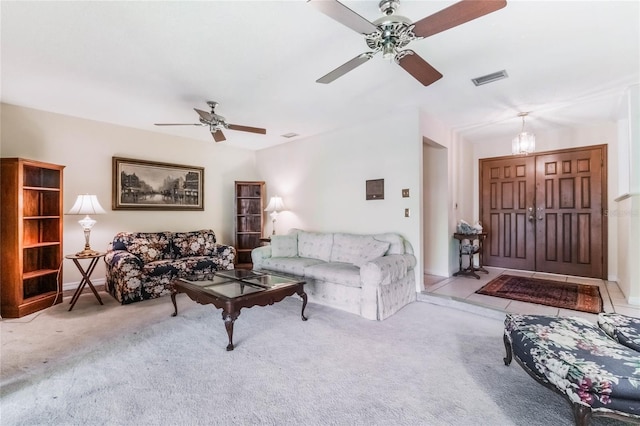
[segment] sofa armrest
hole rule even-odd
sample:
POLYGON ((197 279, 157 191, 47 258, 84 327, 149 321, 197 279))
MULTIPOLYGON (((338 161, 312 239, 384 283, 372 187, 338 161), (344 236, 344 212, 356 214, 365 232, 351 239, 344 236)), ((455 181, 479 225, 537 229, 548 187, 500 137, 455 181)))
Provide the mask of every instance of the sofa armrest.
POLYGON ((125 264, 129 264, 138 269, 142 269, 143 265, 143 261, 136 255, 125 250, 113 250, 106 253, 104 260, 108 268, 119 268, 125 264))
POLYGON ((360 266, 360 270, 361 280, 364 286, 372 286, 387 285, 397 281, 405 277, 409 271, 413 269, 417 263, 415 256, 411 254, 396 254, 379 257, 360 266))
POLYGON ((261 246, 256 248, 252 250, 251 255, 253 267, 255 269, 260 269, 263 263, 263 260, 266 259, 271 258, 271 246, 261 246))
POLYGON ((234 268, 234 263, 236 255, 236 250, 233 246, 221 244, 216 243, 216 247, 215 252, 217 253, 216 257, 218 258, 218 264, 221 269, 229 270, 234 268))

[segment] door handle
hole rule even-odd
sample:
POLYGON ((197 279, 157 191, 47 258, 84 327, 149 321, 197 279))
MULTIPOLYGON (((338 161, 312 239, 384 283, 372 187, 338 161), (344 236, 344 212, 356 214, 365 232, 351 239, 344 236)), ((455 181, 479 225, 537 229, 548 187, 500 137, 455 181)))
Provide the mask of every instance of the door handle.
POLYGON ((529 213, 528 220, 531 222, 535 220, 535 217, 533 211, 533 207, 529 207, 528 209, 529 213))
POLYGON ((543 220, 542 210, 543 212, 544 208, 542 207, 540 207, 536 210, 538 210, 538 220, 543 220))

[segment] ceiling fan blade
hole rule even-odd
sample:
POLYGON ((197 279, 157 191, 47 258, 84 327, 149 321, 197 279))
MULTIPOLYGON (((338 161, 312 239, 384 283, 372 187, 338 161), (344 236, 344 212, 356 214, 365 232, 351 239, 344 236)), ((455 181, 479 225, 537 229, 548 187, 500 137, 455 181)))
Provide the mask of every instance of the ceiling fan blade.
POLYGON ((449 29, 498 10, 506 6, 506 0, 463 0, 448 7, 434 14, 415 22, 414 33, 419 37, 427 37, 449 29))
POLYGON ((220 130, 215 130, 217 131, 212 131, 211 133, 216 143, 217 142, 221 142, 226 140, 226 139, 222 131, 220 130))
POLYGON ((194 109, 204 121, 209 123, 212 122, 212 115, 208 112, 207 112, 194 108, 194 109))
POLYGON ((320 78, 316 81, 317 83, 328 84, 371 59, 376 52, 366 52, 359 55, 320 78))
POLYGON ((361 34, 370 34, 378 31, 378 28, 372 23, 366 19, 336 0, 309 0, 308 3, 317 10, 335 20, 361 34))
POLYGON ((253 127, 237 125, 233 124, 228 124, 227 128, 233 130, 249 132, 262 134, 266 134, 266 129, 253 127))
POLYGON ((425 86, 427 86, 442 78, 442 74, 434 68, 421 57, 411 50, 406 50, 399 53, 400 59, 396 59, 396 62, 404 69, 421 83, 425 86))
POLYGON ((202 126, 205 124, 199 123, 154 123, 154 125, 159 126, 202 126))

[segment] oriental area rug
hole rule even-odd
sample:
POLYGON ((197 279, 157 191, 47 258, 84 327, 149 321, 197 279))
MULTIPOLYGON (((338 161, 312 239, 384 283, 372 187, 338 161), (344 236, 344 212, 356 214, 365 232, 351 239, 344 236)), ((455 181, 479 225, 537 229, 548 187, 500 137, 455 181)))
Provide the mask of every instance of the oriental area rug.
POLYGON ((474 293, 533 303, 597 314, 603 311, 603 303, 598 286, 548 280, 544 279, 515 276, 504 274, 497 277, 474 293))

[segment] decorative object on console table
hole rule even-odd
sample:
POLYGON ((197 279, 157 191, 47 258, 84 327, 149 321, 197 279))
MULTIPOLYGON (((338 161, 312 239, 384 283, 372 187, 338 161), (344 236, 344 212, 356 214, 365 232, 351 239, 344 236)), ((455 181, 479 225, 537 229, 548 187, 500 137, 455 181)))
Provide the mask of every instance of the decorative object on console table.
POLYGON ((90 233, 92 228, 95 224, 96 220, 90 218, 89 215, 106 214, 106 212, 102 207, 99 202, 96 195, 90 195, 86 194, 78 196, 75 203, 67 213, 70 215, 85 215, 85 217, 77 222, 83 227, 85 239, 85 245, 83 250, 74 254, 78 257, 93 257, 99 255, 100 253, 90 248, 90 233))
POLYGON ((18 318, 62 302, 62 279, 59 275, 62 261, 63 213, 63 172, 64 166, 19 158, 2 158, 0 170, 2 191, 1 218, 0 222, 2 247, 0 254, 0 274, 1 314, 3 318, 18 318))
POLYGON ((272 220, 272 235, 276 234, 275 228, 275 224, 278 213, 286 209, 286 208, 281 197, 277 196, 272 196, 265 210, 266 212, 270 212, 270 216, 272 220))
POLYGON ((242 269, 251 269, 252 265, 251 256, 251 250, 262 245, 261 239, 264 231, 265 189, 265 185, 264 181, 235 181, 235 247, 237 252, 236 263, 235 267, 242 269))

